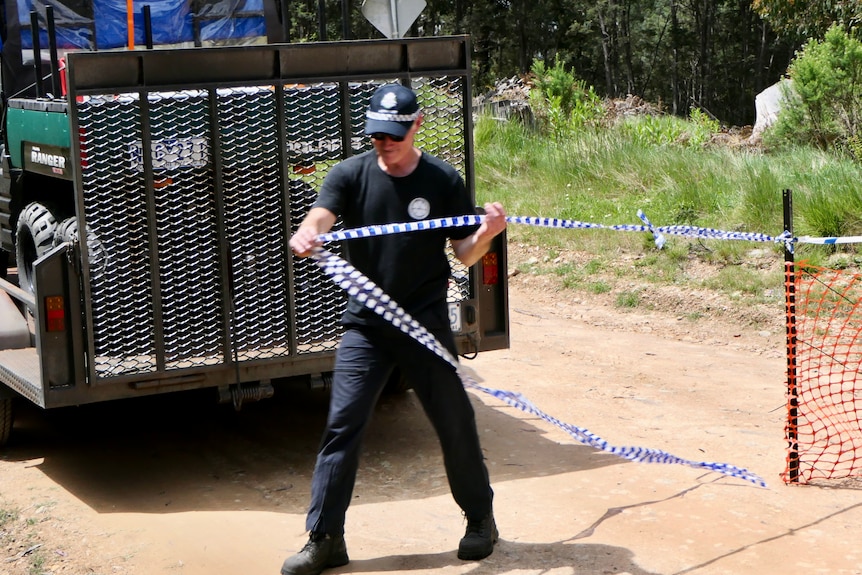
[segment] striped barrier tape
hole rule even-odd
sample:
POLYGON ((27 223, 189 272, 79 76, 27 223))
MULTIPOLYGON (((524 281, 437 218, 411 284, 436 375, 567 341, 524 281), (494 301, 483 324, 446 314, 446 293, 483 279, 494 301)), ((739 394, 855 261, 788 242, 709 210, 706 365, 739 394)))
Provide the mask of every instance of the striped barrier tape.
MULTIPOLYGON (((664 451, 650 448, 613 446, 603 439, 586 429, 569 424, 545 413, 519 393, 488 388, 478 385, 462 367, 458 361, 438 340, 367 277, 343 259, 321 248, 316 248, 311 255, 325 273, 339 286, 363 305, 378 314, 404 333, 416 340, 455 368, 464 386, 489 394, 511 406, 541 418, 566 432, 574 439, 589 446, 631 461, 649 463, 677 464, 711 471, 738 478, 766 487, 765 480, 745 469, 725 463, 691 461, 673 455, 664 451)), ((340 235, 345 232, 337 232, 326 236, 340 235)), ((369 237, 362 234, 353 237, 369 237)), ((472 216, 466 217, 472 222, 472 216)))
MULTIPOLYGON (((657 247, 662 248, 665 242, 664 234, 669 235, 706 239, 735 240, 778 243, 801 241, 802 238, 790 238, 787 231, 776 237, 761 233, 730 231, 684 225, 678 225, 658 227, 653 226, 643 212, 639 209, 638 216, 645 225, 622 224, 608 225, 565 219, 524 216, 506 216, 507 223, 564 229, 602 229, 632 232, 648 232, 653 234, 657 247)), ((408 232, 477 225, 482 223, 484 216, 478 215, 465 215, 446 218, 361 227, 321 234, 319 238, 323 243, 408 232)), ((805 238, 812 243, 813 238, 805 238)), ((820 238, 826 241, 830 238, 820 238)))
POLYGON ((800 243, 804 243, 826 245, 857 243, 862 243, 862 236, 827 237, 820 237, 800 236, 794 239, 800 243))
MULTIPOLYGON (((456 369, 465 387, 482 391, 516 408, 539 417, 563 430, 579 442, 632 461, 684 465, 716 472, 748 481, 766 487, 763 479, 745 469, 728 464, 687 460, 657 449, 634 447, 615 447, 586 429, 563 422, 541 411, 525 397, 518 393, 487 388, 479 385, 462 369, 459 363, 434 337, 366 277, 345 261, 325 250, 318 248, 312 255, 335 282, 365 305, 395 325, 446 361, 456 369)), ((636 213, 645 225, 608 225, 564 219, 527 216, 506 216, 507 223, 564 229, 604 229, 622 231, 651 233, 659 250, 665 245, 666 235, 703 239, 736 240, 784 244, 785 248, 793 254, 796 243, 829 245, 851 243, 862 243, 862 236, 834 237, 793 237, 787 230, 776 236, 759 233, 729 231, 685 225, 655 227, 641 209, 636 213)), ((455 217, 363 227, 321 234, 319 238, 323 243, 390 234, 463 226, 481 225, 483 219, 482 215, 466 215, 455 217)))

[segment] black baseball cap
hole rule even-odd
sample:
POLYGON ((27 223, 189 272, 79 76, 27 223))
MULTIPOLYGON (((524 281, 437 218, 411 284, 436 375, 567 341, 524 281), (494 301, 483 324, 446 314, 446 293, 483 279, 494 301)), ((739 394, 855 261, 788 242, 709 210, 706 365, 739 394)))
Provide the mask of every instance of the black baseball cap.
POLYGON ((372 96, 366 116, 365 134, 383 133, 399 137, 404 137, 420 114, 419 107, 415 93, 410 89, 399 84, 389 84, 379 87, 372 96))

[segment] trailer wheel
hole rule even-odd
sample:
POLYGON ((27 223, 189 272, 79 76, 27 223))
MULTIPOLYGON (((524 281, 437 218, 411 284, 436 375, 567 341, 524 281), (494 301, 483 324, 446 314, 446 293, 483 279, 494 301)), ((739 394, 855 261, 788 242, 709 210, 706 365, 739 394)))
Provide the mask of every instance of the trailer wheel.
MULTIPOLYGON (((53 245, 57 246, 67 242, 75 243, 79 240, 77 216, 73 216, 65 219, 57 225, 54 234, 53 245)), ((92 269, 105 265, 106 261, 106 254, 101 242, 87 224, 85 227, 88 258, 92 269)))
POLYGON ((20 288, 31 294, 35 294, 34 281, 34 262, 52 248, 57 221, 51 210, 42 203, 35 202, 27 205, 19 215, 16 232, 16 259, 20 288))
POLYGON ((0 447, 5 446, 8 442, 12 431, 13 413, 12 408, 13 398, 9 397, 0 398, 0 447))
POLYGON ((56 246, 66 242, 72 242, 77 240, 78 238, 77 217, 73 216, 62 220, 56 227, 53 239, 53 246, 56 246))

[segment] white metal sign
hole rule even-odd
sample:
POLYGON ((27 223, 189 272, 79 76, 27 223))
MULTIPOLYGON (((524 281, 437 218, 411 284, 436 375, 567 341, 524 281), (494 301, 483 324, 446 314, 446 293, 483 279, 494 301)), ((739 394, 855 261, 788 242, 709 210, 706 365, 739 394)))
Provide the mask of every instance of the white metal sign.
POLYGON ((368 21, 384 35, 388 38, 402 38, 426 6, 426 0, 364 0, 361 11, 368 21))

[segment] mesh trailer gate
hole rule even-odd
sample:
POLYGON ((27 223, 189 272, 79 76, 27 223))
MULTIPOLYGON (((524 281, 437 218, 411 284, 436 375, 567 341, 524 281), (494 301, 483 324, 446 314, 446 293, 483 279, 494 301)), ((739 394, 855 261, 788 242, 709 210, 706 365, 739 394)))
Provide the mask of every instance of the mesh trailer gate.
MULTIPOLYGON (((363 132, 365 107, 371 94, 382 82, 407 81, 417 93, 425 115, 418 145, 455 165, 473 190, 468 37, 435 38, 139 51, 70 53, 67 57, 68 111, 72 126, 72 164, 80 167, 75 176, 75 196, 81 266, 72 275, 79 274, 83 340, 68 347, 83 350, 84 360, 71 353, 72 372, 86 377, 86 391, 76 380, 45 390, 47 406, 202 387, 223 386, 329 371, 342 328, 337 324, 347 298, 310 260, 292 257, 287 242, 316 196, 329 167, 344 158, 372 148, 363 132)), ((465 353, 508 347, 505 238, 500 237, 493 253, 471 269, 454 264, 449 296, 460 352, 465 353)))

